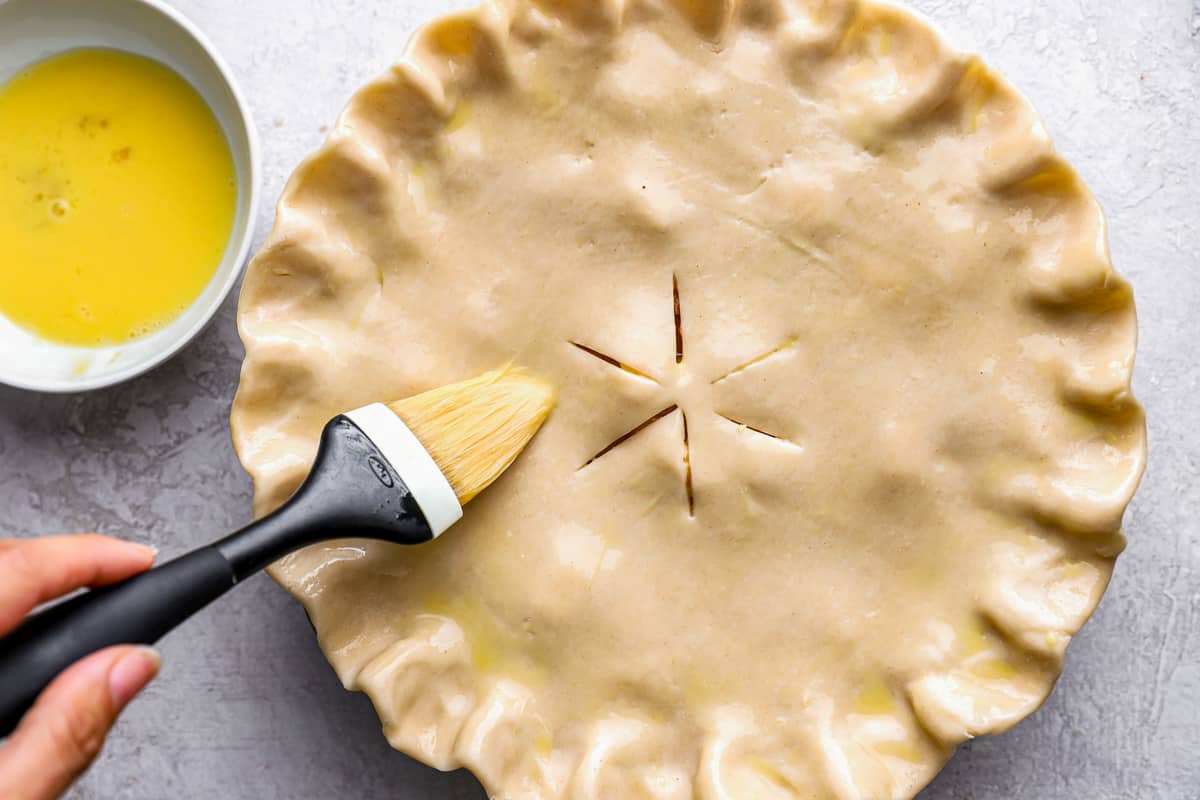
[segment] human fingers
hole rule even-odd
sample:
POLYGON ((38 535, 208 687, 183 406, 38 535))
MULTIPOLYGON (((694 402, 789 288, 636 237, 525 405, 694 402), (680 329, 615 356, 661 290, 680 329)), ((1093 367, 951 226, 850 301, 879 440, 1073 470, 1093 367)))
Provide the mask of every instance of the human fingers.
POLYGON ((0 540, 0 634, 10 632, 38 605, 79 588, 107 585, 124 579, 148 569, 153 563, 156 553, 151 547, 93 534, 18 540, 10 539, 0 540))
POLYGON ((157 652, 147 647, 126 645, 104 649, 78 662, 66 670, 48 686, 0 750, 0 796, 9 800, 54 800, 84 772, 100 752, 107 734, 122 709, 158 672, 160 661, 157 652))

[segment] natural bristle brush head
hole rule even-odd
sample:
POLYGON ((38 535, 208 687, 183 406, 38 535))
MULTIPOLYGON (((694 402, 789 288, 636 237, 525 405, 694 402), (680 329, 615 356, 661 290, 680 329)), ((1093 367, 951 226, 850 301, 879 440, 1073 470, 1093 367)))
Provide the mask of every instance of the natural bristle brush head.
POLYGON ((508 367, 387 404, 427 450, 450 484, 461 503, 465 505, 499 477, 514 461, 548 417, 555 404, 556 392, 553 385, 520 368, 508 367))

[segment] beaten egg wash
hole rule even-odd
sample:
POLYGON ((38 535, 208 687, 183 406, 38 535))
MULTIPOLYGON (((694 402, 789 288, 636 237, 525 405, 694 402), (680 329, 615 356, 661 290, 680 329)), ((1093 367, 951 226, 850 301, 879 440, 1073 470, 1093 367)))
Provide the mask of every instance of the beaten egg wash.
POLYGON ((219 266, 231 232, 237 201, 234 161, 221 127, 200 95, 176 73, 151 59, 111 50, 89 49, 69 52, 28 67, 0 88, 0 315, 46 339, 73 346, 113 345, 160 328, 175 318, 199 296, 219 266))

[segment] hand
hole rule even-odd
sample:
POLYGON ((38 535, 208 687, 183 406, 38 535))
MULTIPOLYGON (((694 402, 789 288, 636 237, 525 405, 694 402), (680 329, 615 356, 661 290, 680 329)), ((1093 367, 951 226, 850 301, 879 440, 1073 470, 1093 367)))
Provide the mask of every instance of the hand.
MULTIPOLYGON (((59 675, 45 690, 10 737, 0 747, 0 798, 7 800, 53 800, 86 770, 101 750, 106 734, 125 705, 157 674, 159 656, 149 648, 129 645, 108 648, 81 660, 59 675)), ((12 631, 36 606, 80 588, 102 586, 123 580, 150 568, 156 555, 152 548, 96 535, 81 535, 22 540, 0 540, 0 636, 12 631)))

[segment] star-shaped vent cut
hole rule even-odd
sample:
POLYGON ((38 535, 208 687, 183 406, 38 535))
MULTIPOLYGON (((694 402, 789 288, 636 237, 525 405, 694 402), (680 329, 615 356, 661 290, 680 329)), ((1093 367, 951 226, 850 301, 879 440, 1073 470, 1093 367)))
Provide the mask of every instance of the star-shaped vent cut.
MULTIPOLYGON (((693 381, 685 365, 686 342, 683 309, 678 276, 672 276, 675 364, 680 368, 672 381, 580 341, 571 340, 569 344, 593 360, 658 386, 664 396, 664 407, 631 429, 617 437, 584 462, 579 469, 588 468, 614 450, 630 441, 659 421, 678 413, 682 423, 682 455, 684 466, 684 480, 689 516, 695 517, 696 502, 692 473, 693 456, 689 433, 689 414, 688 403, 682 396, 672 397, 672 389, 685 384, 696 384, 711 387, 736 378, 740 374, 793 348, 797 340, 793 338, 744 362, 716 377, 698 382, 693 381)), ((745 423, 732 414, 713 411, 715 416, 744 430, 769 439, 783 446, 799 447, 784 436, 745 423)))

